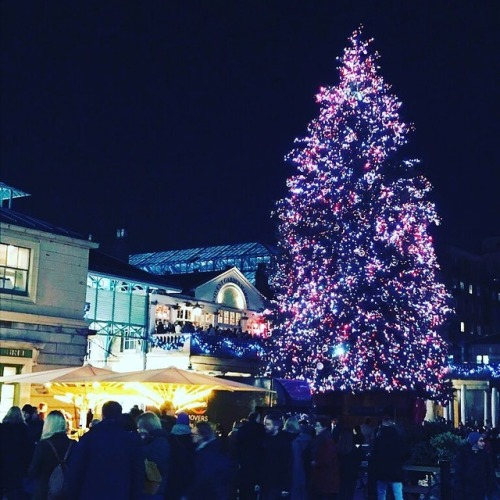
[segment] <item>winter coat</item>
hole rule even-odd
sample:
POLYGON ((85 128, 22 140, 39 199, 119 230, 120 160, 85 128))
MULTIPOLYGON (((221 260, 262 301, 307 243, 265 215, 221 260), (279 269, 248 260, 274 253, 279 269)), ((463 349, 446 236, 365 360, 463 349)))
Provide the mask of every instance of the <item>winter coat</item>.
POLYGON ((238 430, 237 437, 237 457, 240 469, 240 480, 243 485, 249 485, 252 489, 259 481, 259 477, 262 448, 262 444, 265 437, 265 431, 263 425, 254 421, 248 421, 238 430))
POLYGON ((383 426, 380 429, 374 441, 373 450, 370 458, 374 479, 376 480, 392 482, 402 482, 404 478, 403 466, 408 456, 408 447, 405 439, 399 435, 395 426, 383 426))
POLYGON ((116 500, 120 499, 135 500, 141 496, 145 478, 144 458, 139 435, 135 432, 125 431, 119 422, 111 419, 105 419, 83 435, 72 453, 69 461, 68 476, 68 489, 69 497, 73 500, 116 500))
POLYGON ((210 441, 201 444, 195 451, 195 462, 194 473, 191 478, 191 486, 187 496, 188 500, 228 500, 232 498, 231 493, 231 486, 235 484, 234 472, 231 468, 229 458, 219 438, 215 438, 210 441))
POLYGON ((168 483, 170 464, 170 446, 168 440, 167 433, 162 430, 157 430, 153 431, 150 431, 149 436, 142 441, 142 446, 144 457, 156 464, 162 477, 161 483, 157 492, 158 495, 164 496, 168 487, 168 483))
POLYGON ((176 424, 173 427, 171 432, 168 437, 170 448, 170 471, 166 496, 167 500, 177 500, 185 495, 192 481, 194 466, 194 459, 195 447, 191 437, 191 430, 189 426, 176 424))
POLYGON ((493 492, 495 488, 496 484, 495 472, 491 455, 486 450, 474 450, 470 444, 466 443, 458 451, 455 463, 454 481, 455 485, 454 498, 457 500, 484 500, 485 496, 493 492))
POLYGON ((308 496, 308 489, 310 480, 311 460, 311 453, 313 436, 305 432, 300 432, 292 443, 292 453, 293 457, 292 472, 292 483, 290 495, 291 500, 307 500, 308 496))
POLYGON ((339 479, 338 460, 336 446, 329 429, 324 429, 313 439, 312 448, 311 488, 312 492, 316 494, 336 494, 339 490, 339 479))
MULTIPOLYGON (((0 429, 0 484, 2 489, 7 492, 21 491, 23 486, 23 479, 26 475, 31 457, 32 447, 29 441, 27 424, 21 423, 14 423, 6 422, 1 424, 0 429)), ((0 490, 0 499, 2 493, 0 490)))
POLYGON ((64 457, 71 443, 72 447, 68 456, 68 461, 73 449, 77 445, 76 441, 70 440, 64 432, 55 434, 47 439, 43 439, 37 443, 29 469, 29 476, 34 482, 33 500, 46 500, 48 492, 48 484, 49 478, 52 472, 59 463, 57 458, 53 450, 48 441, 54 445, 61 460, 65 458, 64 457))
POLYGON ((338 453, 339 471, 340 483, 339 500, 353 500, 355 490, 361 464, 363 457, 363 452, 361 447, 354 446, 348 453, 338 453))
POLYGON ((272 490, 285 491, 290 492, 292 480, 292 442, 286 432, 281 431, 274 435, 266 435, 263 442, 262 451, 260 462, 261 467, 260 474, 260 484, 264 492, 272 490))

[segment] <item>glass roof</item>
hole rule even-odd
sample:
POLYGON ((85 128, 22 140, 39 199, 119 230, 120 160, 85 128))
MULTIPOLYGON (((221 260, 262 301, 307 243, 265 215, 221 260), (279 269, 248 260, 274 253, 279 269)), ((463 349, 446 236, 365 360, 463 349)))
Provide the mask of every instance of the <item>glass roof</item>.
POLYGON ((15 198, 29 196, 31 195, 21 190, 11 187, 0 181, 0 205, 4 206, 3 205, 4 201, 8 199, 9 203, 8 204, 10 208, 10 201, 15 198))
POLYGON ((227 258, 243 258, 274 255, 277 252, 271 246, 256 242, 247 243, 195 248, 136 254, 130 255, 129 260, 130 264, 141 267, 150 265, 183 263, 190 263, 200 261, 215 260, 227 258))

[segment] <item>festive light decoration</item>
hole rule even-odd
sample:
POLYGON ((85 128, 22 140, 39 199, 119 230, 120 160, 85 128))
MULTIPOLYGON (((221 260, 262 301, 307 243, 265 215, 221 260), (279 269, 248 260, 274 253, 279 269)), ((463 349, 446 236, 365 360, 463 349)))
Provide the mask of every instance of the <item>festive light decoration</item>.
POLYGON ((150 335, 148 339, 149 344, 153 347, 157 347, 168 351, 173 350, 182 350, 186 341, 187 341, 188 337, 187 335, 170 335, 158 336, 150 335))
POLYGON ((450 296, 437 278, 438 267, 429 226, 440 223, 434 205, 426 199, 432 185, 415 171, 417 160, 401 160, 398 153, 406 141, 411 127, 401 121, 399 114, 400 103, 377 71, 378 54, 371 49, 372 40, 364 41, 359 27, 353 34, 340 62, 340 83, 336 86, 321 88, 316 98, 320 108, 319 115, 309 123, 307 137, 295 140, 296 148, 286 157, 298 171, 287 180, 288 195, 278 202, 274 214, 277 219, 282 253, 272 284, 276 292, 275 330, 266 356, 268 372, 277 377, 308 380, 314 391, 340 390, 356 393, 375 390, 412 392, 444 403, 450 395, 447 379, 446 344, 438 334, 438 329, 450 312, 450 296))
MULTIPOLYGON (((214 336, 203 333, 194 333, 190 334, 191 340, 191 354, 198 354, 225 357, 231 357, 247 359, 253 359, 260 358, 264 353, 264 341, 260 338, 246 334, 234 337, 218 334, 214 336)), ((160 348, 168 351, 175 350, 182 350, 189 337, 188 335, 172 335, 158 336, 150 335, 148 339, 149 344, 154 348, 160 348)))
POLYGON ((256 359, 261 357, 264 352, 263 342, 259 337, 254 338, 247 334, 239 337, 233 337, 222 335, 211 336, 204 334, 195 334, 192 336, 191 351, 194 354, 203 354, 222 357, 233 357, 245 359, 256 359))
POLYGON ((450 378, 458 379, 491 380, 500 380, 500 363, 494 363, 485 365, 487 364, 470 365, 466 364, 456 365, 450 365, 450 378))

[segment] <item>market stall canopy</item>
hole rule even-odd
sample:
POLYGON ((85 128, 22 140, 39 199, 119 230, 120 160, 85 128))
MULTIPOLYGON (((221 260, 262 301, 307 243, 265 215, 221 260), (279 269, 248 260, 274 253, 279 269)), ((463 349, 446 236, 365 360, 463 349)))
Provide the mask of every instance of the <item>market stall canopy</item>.
POLYGON ((114 372, 108 369, 98 368, 88 364, 76 367, 71 367, 21 374, 0 377, 0 383, 18 383, 37 384, 60 383, 78 383, 93 382, 100 376, 113 374, 114 372))
POLYGON ((214 390, 235 392, 240 391, 264 393, 269 393, 268 389, 258 387, 189 370, 184 370, 174 367, 130 372, 115 373, 111 375, 104 375, 97 378, 104 391, 108 389, 116 391, 120 388, 126 393, 134 392, 159 408, 167 402, 177 410, 187 410, 206 405, 207 399, 214 390))
POLYGON ((209 375, 189 370, 184 370, 174 367, 141 371, 114 373, 111 375, 103 375, 96 378, 101 384, 112 383, 136 383, 167 384, 193 386, 205 386, 215 390, 270 392, 266 389, 209 375))

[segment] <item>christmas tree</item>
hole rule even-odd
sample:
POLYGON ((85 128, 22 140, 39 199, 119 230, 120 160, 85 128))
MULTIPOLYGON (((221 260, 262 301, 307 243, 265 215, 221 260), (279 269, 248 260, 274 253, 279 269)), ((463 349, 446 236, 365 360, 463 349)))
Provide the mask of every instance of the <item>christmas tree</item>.
POLYGON ((446 380, 446 344, 437 331, 450 312, 450 296, 438 278, 439 269, 429 228, 439 223, 434 205, 427 198, 432 185, 415 171, 418 161, 401 159, 401 148, 406 142, 410 126, 402 122, 399 115, 400 103, 378 72, 378 54, 372 50, 372 40, 365 41, 359 28, 350 38, 339 65, 340 80, 337 86, 319 88, 319 115, 309 123, 306 137, 295 141, 296 147, 287 157, 297 170, 287 181, 288 195, 278 202, 274 214, 277 219, 281 257, 271 282, 275 291, 276 321, 267 356, 267 368, 275 377, 308 380, 313 391, 339 390, 354 393, 377 390, 392 391, 412 391, 419 396, 442 401, 447 399, 449 386, 446 380))

